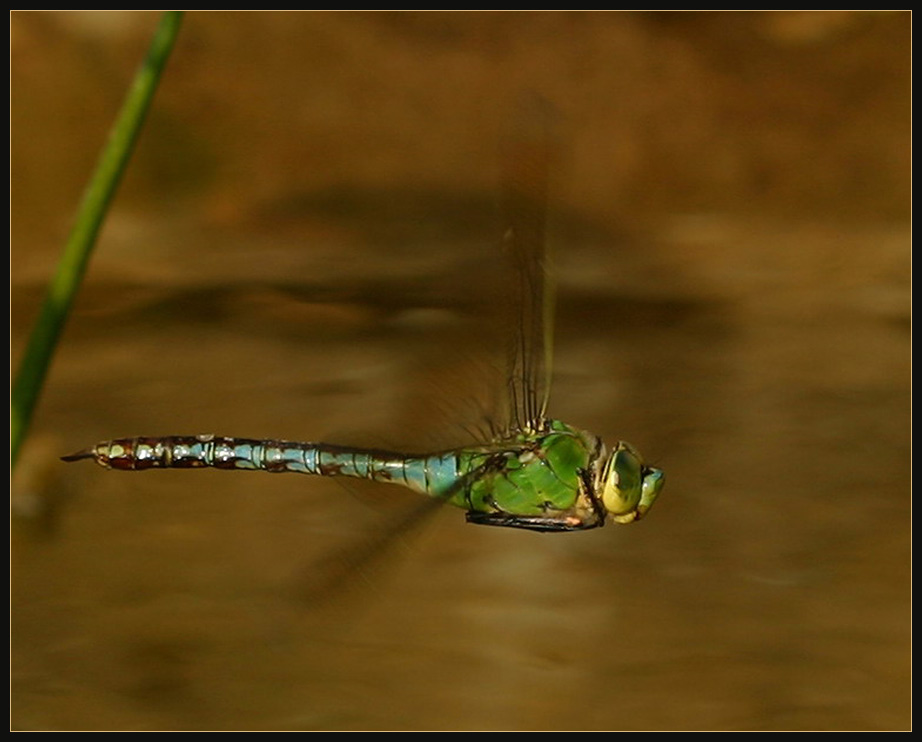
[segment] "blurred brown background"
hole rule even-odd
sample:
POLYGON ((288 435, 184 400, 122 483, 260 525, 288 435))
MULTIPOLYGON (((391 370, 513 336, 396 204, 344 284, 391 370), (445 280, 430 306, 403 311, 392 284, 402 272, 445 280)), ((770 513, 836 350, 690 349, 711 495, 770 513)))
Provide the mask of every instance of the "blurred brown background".
MULTIPOLYGON (((911 17, 906 13, 267 13, 189 14, 55 361, 12 490, 12 724, 17 729, 904 729, 910 726, 911 17), (372 442, 419 448, 453 437, 455 413, 481 389, 478 286, 490 272, 500 133, 522 92, 539 92, 556 106, 562 148, 550 209, 559 286, 553 414, 613 441, 625 437, 668 473, 667 489, 648 519, 636 526, 554 536, 470 526, 448 508, 398 539, 381 561, 350 573, 349 589, 316 600, 307 586, 418 502, 384 485, 345 488, 329 480, 218 472, 109 473, 90 465, 64 467, 57 456, 114 436, 198 433, 372 442)), ((14 369, 95 157, 159 16, 152 13, 12 13, 11 320, 14 369)))

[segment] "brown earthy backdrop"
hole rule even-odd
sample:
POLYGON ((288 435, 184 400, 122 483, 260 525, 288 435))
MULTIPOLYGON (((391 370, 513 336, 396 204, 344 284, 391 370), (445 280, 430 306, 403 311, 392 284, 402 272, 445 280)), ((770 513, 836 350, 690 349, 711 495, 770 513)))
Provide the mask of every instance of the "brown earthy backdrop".
MULTIPOLYGON (((910 726, 911 18, 908 13, 254 13, 189 14, 56 358, 12 490, 12 723, 16 729, 509 729, 906 729, 910 726), (561 151, 553 182, 552 241, 559 284, 553 413, 610 441, 628 438, 669 476, 662 499, 644 523, 575 534, 548 535, 467 526, 462 512, 446 508, 399 536, 374 560, 353 559, 419 502, 413 495, 385 485, 344 487, 332 480, 209 471, 122 474, 58 462, 58 456, 114 436, 200 433, 358 442, 416 449, 458 443, 464 408, 486 388, 490 315, 482 300, 495 255, 498 143, 515 101, 534 92, 555 107, 561 151), (332 594, 314 588, 331 575, 340 581, 332 594)), ((11 18, 12 154, 11 326, 14 368, 90 169, 159 16, 150 13, 14 13, 11 18)))

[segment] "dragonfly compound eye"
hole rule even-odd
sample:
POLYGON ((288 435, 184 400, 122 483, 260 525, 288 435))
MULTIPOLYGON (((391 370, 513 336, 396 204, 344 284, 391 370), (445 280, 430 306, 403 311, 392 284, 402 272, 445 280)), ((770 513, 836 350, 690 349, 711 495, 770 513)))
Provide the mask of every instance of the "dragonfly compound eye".
MULTIPOLYGON (((629 523, 641 516, 648 506, 640 509, 645 487, 644 467, 639 454, 627 443, 620 441, 606 463, 603 472, 601 497, 604 507, 617 523, 629 523)), ((651 481, 650 485, 652 496, 655 497, 661 484, 651 481)))

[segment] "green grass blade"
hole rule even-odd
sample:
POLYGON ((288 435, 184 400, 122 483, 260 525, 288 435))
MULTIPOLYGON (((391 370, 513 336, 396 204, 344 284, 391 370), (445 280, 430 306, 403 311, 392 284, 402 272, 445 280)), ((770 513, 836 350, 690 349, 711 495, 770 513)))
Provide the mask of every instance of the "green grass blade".
POLYGON ((102 223, 130 156, 180 27, 183 12, 169 11, 164 14, 156 31, 145 59, 137 72, 85 191, 75 220, 13 383, 11 395, 11 469, 15 464, 20 448, 30 423, 54 350, 75 298, 102 223))

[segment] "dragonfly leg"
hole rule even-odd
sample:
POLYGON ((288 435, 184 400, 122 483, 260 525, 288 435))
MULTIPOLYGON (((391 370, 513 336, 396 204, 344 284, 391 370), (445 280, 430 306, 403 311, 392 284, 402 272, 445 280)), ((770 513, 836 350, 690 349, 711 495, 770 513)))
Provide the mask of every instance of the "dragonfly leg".
POLYGON ((587 522, 572 516, 521 516, 500 512, 469 511, 466 515, 467 522, 482 525, 516 528, 546 532, 556 532, 586 530, 601 526, 604 521, 600 519, 594 519, 587 522))

